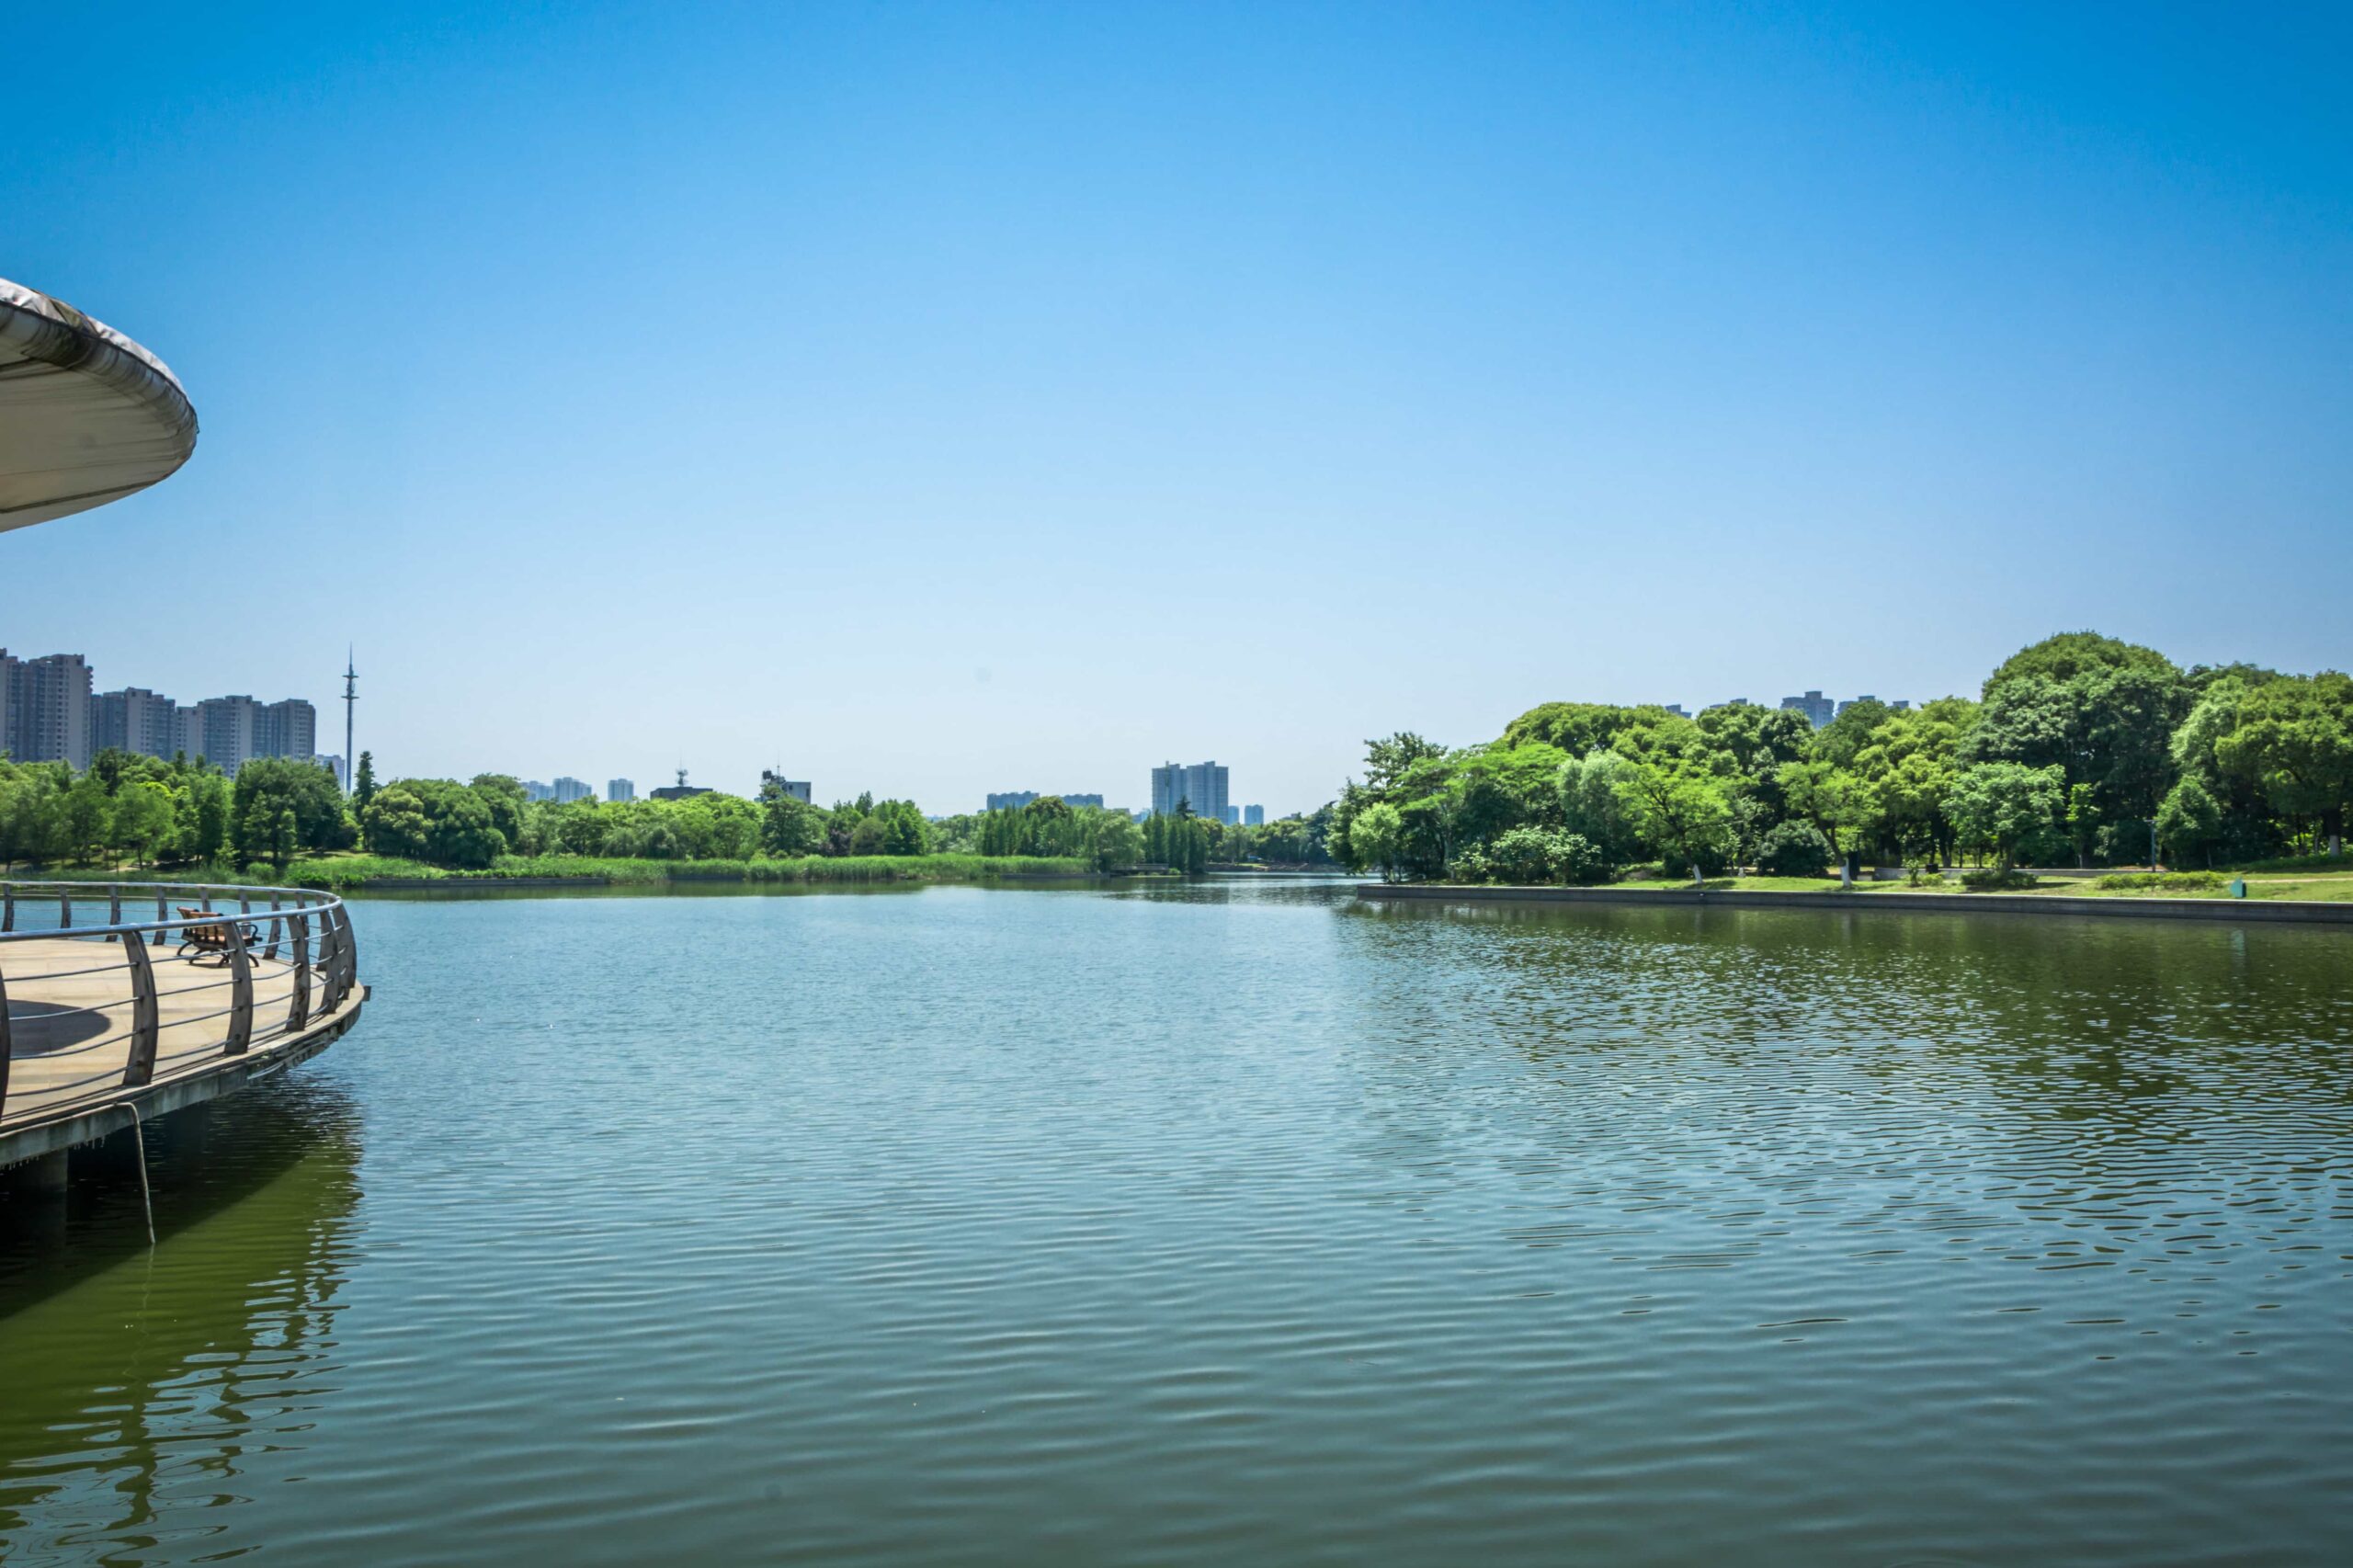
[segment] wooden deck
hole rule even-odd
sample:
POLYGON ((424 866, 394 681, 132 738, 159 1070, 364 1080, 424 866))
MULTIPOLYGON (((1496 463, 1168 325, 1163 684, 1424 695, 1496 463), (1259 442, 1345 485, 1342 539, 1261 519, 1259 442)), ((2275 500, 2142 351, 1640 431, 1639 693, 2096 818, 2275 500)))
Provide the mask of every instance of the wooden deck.
MULTIPOLYGON (((134 1104, 142 1117, 157 1115, 212 1096, 315 1053, 351 1027, 367 995, 358 986, 331 1012, 320 1012, 294 1032, 287 1028, 296 989, 293 965, 256 954, 252 959, 253 1036, 244 1054, 226 1053, 233 983, 228 968, 178 959, 168 945, 151 948, 159 1028, 152 1078, 143 1085, 125 1085, 134 1036, 133 985, 125 949, 115 941, 61 936, 21 938, 0 944, 12 1047, 0 1113, 0 1166, 63 1148, 131 1123, 134 1104)), ((324 992, 314 972, 309 1000, 317 1009, 324 992)))

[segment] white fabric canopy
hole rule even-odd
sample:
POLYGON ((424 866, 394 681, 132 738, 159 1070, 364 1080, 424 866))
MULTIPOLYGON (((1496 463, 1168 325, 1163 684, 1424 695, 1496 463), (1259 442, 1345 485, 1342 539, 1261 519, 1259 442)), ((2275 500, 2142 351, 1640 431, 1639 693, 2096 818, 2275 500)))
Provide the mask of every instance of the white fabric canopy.
POLYGON ((177 470, 192 453, 199 431, 195 413, 178 381, 159 359, 131 339, 46 295, 0 278, 0 531, 86 510, 152 485, 177 470))

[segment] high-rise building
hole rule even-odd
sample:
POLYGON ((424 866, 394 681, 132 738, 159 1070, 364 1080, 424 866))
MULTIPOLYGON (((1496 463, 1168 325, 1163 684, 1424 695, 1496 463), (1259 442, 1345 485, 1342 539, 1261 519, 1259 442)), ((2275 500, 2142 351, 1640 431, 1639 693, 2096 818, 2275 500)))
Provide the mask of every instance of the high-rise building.
POLYGON ((1262 804, 1251 804, 1245 806, 1243 813, 1243 825, 1256 827, 1264 826, 1266 820, 1266 810, 1262 804))
POLYGON ((128 687, 97 696, 93 734, 93 752, 111 748, 168 760, 177 749, 177 706, 170 698, 144 688, 128 687))
POLYGON ((1830 723, 1836 715, 1837 705, 1833 699, 1828 699, 1818 689, 1810 689, 1802 696, 1786 697, 1779 702, 1780 709, 1802 711, 1814 728, 1819 729, 1830 723))
POLYGON ((329 770, 335 778, 338 787, 347 794, 351 787, 346 757, 338 755, 322 754, 314 756, 313 760, 329 770))
POLYGON ((243 694, 205 699, 176 710, 172 750, 202 759, 233 777, 246 761, 256 757, 281 757, 298 760, 315 760, 315 708, 308 700, 295 698, 264 705, 243 694))
POLYGON ((225 773, 233 776, 247 759, 258 754, 261 705, 249 696, 230 696, 199 701, 194 706, 191 733, 196 744, 187 748, 192 756, 200 756, 225 773))
POLYGON ((97 751, 111 747, 166 760, 176 754, 203 758, 232 775, 251 756, 315 759, 316 717, 313 704, 299 698, 261 705, 249 696, 226 696, 183 707, 152 689, 131 687, 95 695, 91 670, 79 654, 56 654, 32 659, 15 658, 0 648, 0 749, 20 761, 65 760, 77 769, 86 767, 97 751))
POLYGON ((988 811, 1018 810, 1050 793, 1072 807, 1103 808, 1104 797, 1098 793, 1064 793, 1029 791, 990 792, 986 797, 988 811))
POLYGON ((544 802, 552 800, 554 795, 553 788, 545 782, 538 780, 520 780, 520 785, 528 801, 537 802, 544 802))
POLYGON ((92 672, 80 654, 58 654, 19 659, 0 649, 0 749, 19 762, 66 761, 77 769, 87 767, 93 753, 92 672))
POLYGON ((635 800, 635 788, 632 780, 625 778, 615 778, 608 780, 606 797, 608 802, 630 801, 635 800))
POLYGON ((812 783, 806 780, 791 780, 783 777, 779 771, 763 768, 761 776, 762 787, 764 790, 771 786, 775 787, 785 796, 804 804, 812 802, 812 783))
POLYGON ((256 719, 255 756, 301 759, 315 757, 316 713, 313 705, 304 699, 290 699, 258 707, 256 719))
MULTIPOLYGON (((1866 694, 1854 699, 1840 700, 1836 706, 1836 713, 1843 714, 1850 708, 1860 702, 1878 702, 1881 700, 1871 695, 1866 694)), ((1893 711, 1907 711, 1911 706, 1908 699, 1887 700, 1883 705, 1893 711)))
POLYGON ((552 799, 558 804, 570 803, 589 798, 594 792, 584 781, 568 776, 560 776, 552 783, 552 799))
POLYGON ((1226 821, 1229 768, 1211 761, 1196 765, 1165 764, 1152 769, 1153 812, 1164 815, 1174 814, 1180 803, 1186 804, 1194 815, 1218 821, 1226 821))

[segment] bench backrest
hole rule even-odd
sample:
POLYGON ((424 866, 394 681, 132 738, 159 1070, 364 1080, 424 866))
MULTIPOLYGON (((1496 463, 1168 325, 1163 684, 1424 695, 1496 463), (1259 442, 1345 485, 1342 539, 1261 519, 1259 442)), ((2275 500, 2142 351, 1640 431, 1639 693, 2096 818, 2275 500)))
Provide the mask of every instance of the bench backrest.
MULTIPOLYGON (((183 929, 184 939, 196 945, 205 947, 227 947, 230 939, 228 926, 224 920, 207 924, 185 926, 183 929)), ((191 920, 209 915, 213 912, 180 905, 178 912, 183 920, 191 920)))

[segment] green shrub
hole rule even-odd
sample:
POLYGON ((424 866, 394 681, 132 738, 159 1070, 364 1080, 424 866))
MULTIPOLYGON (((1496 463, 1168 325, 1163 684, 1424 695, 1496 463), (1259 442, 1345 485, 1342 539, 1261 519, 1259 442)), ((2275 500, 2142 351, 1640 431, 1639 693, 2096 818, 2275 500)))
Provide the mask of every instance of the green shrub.
POLYGON ((1826 872, 1834 852, 1826 837, 1810 823, 1790 819, 1778 824, 1765 834, 1759 843, 1756 862, 1759 873, 1782 876, 1820 876, 1826 872))
POLYGON ((2031 889, 2039 885, 2038 879, 2029 871, 2011 867, 1994 867, 1963 871, 1961 881, 1965 891, 1979 892, 2017 891, 2031 889))
POLYGON ((1462 880, 1498 880, 1514 883, 1591 882, 1608 879, 1611 869, 1604 855, 1582 835, 1524 825, 1500 834, 1483 854, 1474 849, 1458 857, 1454 873, 1462 880), (1463 868, 1476 869, 1482 875, 1463 876, 1463 868))
POLYGON ((1492 881, 1495 875, 1493 862, 1482 848, 1472 846, 1459 852, 1448 868, 1449 879, 1461 882, 1475 883, 1492 881))
POLYGON ((2098 879, 2095 884, 2101 891, 2129 892, 2205 892, 2222 891, 2228 880, 2222 873, 2213 871, 2112 873, 2098 879))

